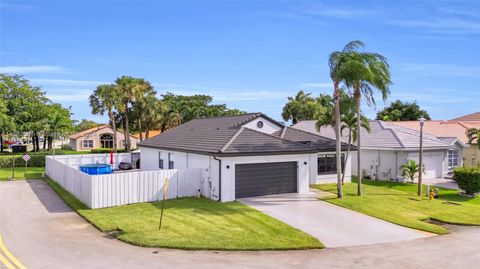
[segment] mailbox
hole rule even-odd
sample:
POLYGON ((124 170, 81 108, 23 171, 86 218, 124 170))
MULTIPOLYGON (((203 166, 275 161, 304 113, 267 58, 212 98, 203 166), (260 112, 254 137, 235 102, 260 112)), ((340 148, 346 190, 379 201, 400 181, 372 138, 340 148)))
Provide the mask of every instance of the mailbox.
POLYGON ((12 153, 23 153, 27 152, 27 146, 25 145, 11 145, 12 153))

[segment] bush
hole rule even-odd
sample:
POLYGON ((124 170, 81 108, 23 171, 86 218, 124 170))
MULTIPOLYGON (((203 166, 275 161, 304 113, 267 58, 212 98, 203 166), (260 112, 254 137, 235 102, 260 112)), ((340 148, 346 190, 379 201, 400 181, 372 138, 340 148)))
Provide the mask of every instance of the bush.
POLYGON ((473 195, 477 193, 480 193, 480 168, 470 167, 461 167, 454 170, 454 174, 453 178, 457 183, 459 185, 460 189, 464 190, 466 194, 471 195, 473 195))
POLYGON ((64 144, 61 146, 61 150, 73 150, 71 146, 68 144, 64 144))
MULTIPOLYGON (((30 155, 31 159, 28 162, 28 166, 33 167, 44 167, 45 165, 45 155, 30 155)), ((10 155, 8 156, 1 156, 0 159, 0 168, 11 168, 12 166, 12 156, 10 155)), ((24 154, 17 154, 19 155, 15 155, 15 167, 24 167, 26 162, 22 159, 23 155, 24 154)))
MULTIPOLYGON (((93 149, 92 148, 91 153, 96 154, 109 153, 114 149, 110 148, 96 148, 98 149, 93 149)), ((127 151, 124 149, 117 149, 117 153, 122 153, 127 151)))

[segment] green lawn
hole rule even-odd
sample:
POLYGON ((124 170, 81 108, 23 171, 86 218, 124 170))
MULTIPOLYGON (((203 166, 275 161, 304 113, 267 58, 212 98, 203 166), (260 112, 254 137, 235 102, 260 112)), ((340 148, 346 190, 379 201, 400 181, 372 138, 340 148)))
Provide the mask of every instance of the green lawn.
MULTIPOLYGON (((449 232, 446 228, 426 221, 430 220, 453 224, 466 225, 480 225, 480 197, 474 198, 465 197, 458 195, 459 191, 443 189, 440 189, 440 198, 435 200, 430 200, 426 197, 420 198, 416 195, 417 185, 378 181, 372 181, 363 179, 363 183, 364 196, 360 197, 356 196, 356 183, 348 183, 344 185, 345 197, 341 199, 333 197, 324 199, 328 202, 388 221, 394 223, 404 226, 439 234, 444 234, 449 232)), ((314 188, 334 193, 336 192, 336 184, 313 185, 314 188)))
POLYGON ((69 193, 50 179, 44 179, 73 209, 103 232, 118 231, 115 235, 120 240, 139 246, 188 249, 235 250, 277 250, 323 248, 323 246, 317 239, 247 206, 237 202, 220 203, 205 199, 185 198, 166 201, 163 222, 162 231, 158 230, 161 203, 143 203, 100 209, 89 209, 69 193))
MULTIPOLYGON (((27 173, 25 176, 25 168, 23 167, 16 167, 15 170, 15 179, 38 179, 42 178, 42 174, 45 170, 45 168, 43 167, 28 167, 27 169, 27 173)), ((12 175, 12 168, 0 168, 0 180, 5 180, 9 179, 12 175)))

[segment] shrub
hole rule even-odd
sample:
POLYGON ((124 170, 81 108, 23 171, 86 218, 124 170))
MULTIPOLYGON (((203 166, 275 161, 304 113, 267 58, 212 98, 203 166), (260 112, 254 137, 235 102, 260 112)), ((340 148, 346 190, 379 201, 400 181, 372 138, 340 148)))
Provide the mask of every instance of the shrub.
POLYGON ((454 170, 454 174, 453 178, 457 183, 459 185, 460 189, 464 190, 466 194, 471 195, 473 195, 480 192, 480 168, 470 167, 461 167, 454 170))
MULTIPOLYGON (((92 148, 91 153, 95 154, 108 153, 110 153, 112 150, 112 148, 99 148, 95 149, 93 149, 92 148)), ((122 153, 127 151, 124 149, 117 149, 117 153, 122 153)))
MULTIPOLYGON (((31 159, 28 162, 28 166, 33 167, 44 167, 45 165, 45 155, 30 155, 31 159)), ((11 155, 7 156, 1 156, 0 159, 0 168, 11 168, 12 166, 12 157, 11 155)), ((22 158, 23 156, 24 155, 20 154, 19 155, 15 155, 15 167, 23 167, 25 166, 25 162, 22 158)))
POLYGON ((63 144, 61 147, 62 150, 73 150, 71 146, 68 144, 63 144))

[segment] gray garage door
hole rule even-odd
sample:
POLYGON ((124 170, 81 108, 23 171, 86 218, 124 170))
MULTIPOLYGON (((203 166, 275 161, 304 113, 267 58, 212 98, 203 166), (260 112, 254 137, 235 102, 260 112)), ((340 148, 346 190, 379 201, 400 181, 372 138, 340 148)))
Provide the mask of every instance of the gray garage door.
POLYGON ((275 163, 236 164, 235 169, 235 198, 249 197, 273 194, 297 192, 297 162, 277 162, 275 163))

